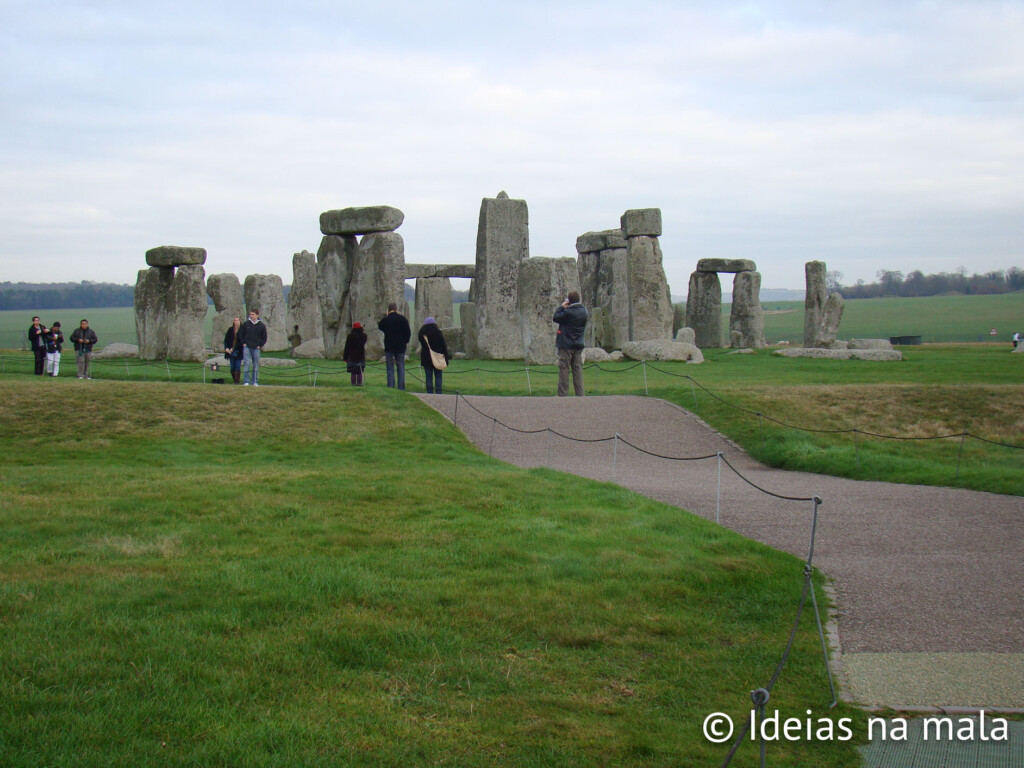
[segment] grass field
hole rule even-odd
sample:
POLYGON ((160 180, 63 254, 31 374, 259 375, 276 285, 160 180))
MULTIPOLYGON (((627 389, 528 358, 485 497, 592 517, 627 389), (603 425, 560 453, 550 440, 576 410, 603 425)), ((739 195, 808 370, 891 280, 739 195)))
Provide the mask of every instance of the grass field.
MULTIPOLYGON (((264 387, 257 390, 181 383, 50 380, 15 374, 0 377, 0 526, 0 625, 4 650, 0 657, 0 761, 4 766, 215 765, 248 766, 699 766, 720 764, 728 746, 711 744, 700 733, 705 716, 721 710, 741 723, 750 705, 748 692, 765 684, 782 652, 802 587, 801 562, 690 515, 611 486, 542 470, 521 470, 486 458, 436 413, 404 394, 382 389, 264 387), (55 412, 40 416, 40 403, 60 403, 55 412)), ((812 615, 806 618, 770 703, 787 717, 850 718, 858 740, 865 732, 863 714, 842 705, 832 712, 812 615)), ((770 743, 769 764, 823 768, 860 765, 852 741, 770 743)), ((733 765, 755 764, 756 746, 746 742, 733 765)))
MULTIPOLYGON (((1024 335, 1024 292, 990 296, 943 296, 920 298, 888 298, 850 301, 846 302, 839 338, 888 338, 892 336, 921 335, 924 342, 972 342, 992 340, 1007 344, 1017 329, 1024 335), (992 327, 999 333, 993 338, 988 335, 992 327)), ((60 320, 65 327, 73 327, 85 316, 101 336, 101 343, 135 343, 134 309, 130 308, 57 310, 40 313, 45 323, 60 320)), ((784 339, 799 345, 803 337, 803 302, 765 302, 765 335, 770 344, 784 339)), ((0 349, 22 349, 32 312, 4 311, 0 313, 0 349)), ((727 330, 730 305, 723 305, 723 329, 727 330)), ((213 311, 212 306, 206 318, 206 332, 209 336, 213 311)), ((455 305, 455 322, 459 319, 458 305, 455 305)))

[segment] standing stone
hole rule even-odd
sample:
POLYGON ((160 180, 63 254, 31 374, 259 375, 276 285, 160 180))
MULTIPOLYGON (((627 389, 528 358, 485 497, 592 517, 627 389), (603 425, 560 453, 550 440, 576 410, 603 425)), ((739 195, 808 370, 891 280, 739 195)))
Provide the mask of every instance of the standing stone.
POLYGON ((321 330, 324 343, 325 355, 328 359, 341 359, 345 341, 351 325, 348 303, 352 269, 358 243, 354 236, 328 236, 323 237, 317 256, 317 293, 322 320, 321 330))
POLYGON ((366 346, 367 359, 374 359, 383 354, 383 336, 376 330, 378 320, 386 314, 388 303, 395 302, 403 314, 408 314, 405 308, 404 287, 405 264, 404 259, 404 240, 400 234, 393 232, 383 232, 366 235, 360 241, 354 254, 348 300, 349 322, 358 321, 366 328, 369 339, 366 346))
POLYGON ((167 298, 174 275, 174 267, 153 267, 143 270, 139 270, 134 295, 134 305, 137 337, 139 350, 138 357, 145 360, 165 359, 167 351, 167 298))
MULTIPOLYGON (((672 338, 672 324, 673 312, 669 288, 663 267, 661 250, 657 237, 643 235, 628 238, 628 270, 630 338, 635 341, 672 338)), ((658 211, 658 220, 660 225, 660 211, 658 211)))
POLYGON ((686 327, 693 329, 696 347, 703 349, 722 347, 721 314, 721 285, 718 273, 696 271, 691 274, 686 305, 686 327))
POLYGON ((828 348, 835 341, 844 307, 843 297, 838 293, 828 294, 826 282, 826 263, 819 261, 812 261, 805 264, 806 292, 805 297, 804 348, 828 348))
POLYGON ((746 348, 759 349, 766 346, 764 335, 764 318, 759 296, 761 277, 758 272, 750 271, 736 272, 733 284, 733 298, 730 319, 730 346, 734 348, 746 348))
POLYGON ((203 266, 196 264, 177 267, 167 294, 166 357, 173 360, 204 362, 207 358, 203 326, 207 310, 205 272, 203 266))
POLYGON ((476 254, 476 273, 473 286, 473 298, 476 305, 476 341, 480 357, 491 359, 520 359, 523 353, 517 296, 520 264, 529 257, 528 210, 525 200, 510 199, 506 193, 502 192, 495 198, 482 199, 479 221, 476 254))
MULTIPOLYGON (((444 328, 453 327, 453 307, 451 282, 449 278, 417 278, 415 285, 415 321, 410 321, 413 325, 414 334, 423 323, 424 319, 430 316, 434 317, 439 327, 444 328)), ((414 342, 418 347, 418 343, 414 338, 414 342)))
POLYGON ((210 348, 217 352, 222 352, 221 346, 227 331, 232 326, 234 317, 239 317, 243 322, 246 318, 244 310, 241 283, 236 275, 228 273, 211 274, 207 279, 206 292, 213 302, 216 312, 212 321, 211 341, 210 348))
POLYGON ((600 310, 600 316, 595 324, 595 344, 609 351, 620 349, 630 339, 630 306, 628 248, 623 247, 615 247, 598 252, 598 276, 593 307, 600 310))
POLYGON ((293 255, 293 279, 289 295, 286 327, 287 335, 291 334, 297 324, 303 344, 321 338, 322 318, 317 292, 317 269, 316 256, 306 250, 293 255))
POLYGON ((570 290, 579 292, 579 279, 576 258, 531 258, 522 261, 519 266, 518 295, 522 345, 521 355, 528 365, 554 364, 556 360, 556 338, 557 326, 551 318, 570 290))
POLYGON ((477 339, 477 306, 475 302, 467 301, 460 304, 460 318, 461 328, 463 332, 464 346, 463 350, 467 358, 475 359, 480 357, 477 339))
POLYGON ((283 296, 283 283, 281 277, 277 275, 254 274, 246 276, 244 284, 244 295, 247 312, 255 309, 259 311, 261 321, 267 326, 268 339, 263 351, 278 351, 290 348, 285 327, 287 311, 283 296))

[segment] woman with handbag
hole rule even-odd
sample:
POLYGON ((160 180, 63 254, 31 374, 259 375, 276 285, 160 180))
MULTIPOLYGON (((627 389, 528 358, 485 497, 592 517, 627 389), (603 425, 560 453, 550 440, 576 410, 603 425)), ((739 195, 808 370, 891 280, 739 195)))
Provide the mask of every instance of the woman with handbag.
POLYGON ((367 334, 359 322, 354 322, 351 331, 347 336, 342 356, 350 376, 352 386, 363 386, 363 380, 365 365, 365 347, 368 340, 367 334))
POLYGON ((418 338, 421 345, 421 364, 425 372, 426 393, 442 394, 442 372, 447 366, 450 358, 445 338, 433 317, 427 317, 418 332, 418 338))
POLYGON ((243 353, 240 333, 241 323, 240 317, 235 316, 232 325, 225 333, 224 343, 225 357, 229 360, 230 371, 234 384, 240 384, 243 359, 243 353))

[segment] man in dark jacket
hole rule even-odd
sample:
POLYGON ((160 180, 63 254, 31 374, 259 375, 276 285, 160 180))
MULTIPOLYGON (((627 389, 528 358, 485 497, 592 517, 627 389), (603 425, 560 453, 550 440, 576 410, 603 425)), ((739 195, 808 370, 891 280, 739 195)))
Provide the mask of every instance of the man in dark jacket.
POLYGON ((379 321, 378 328, 384 335, 384 345, 387 375, 387 386, 393 389, 396 385, 395 369, 397 368, 397 387, 400 391, 405 389, 405 357, 407 346, 411 338, 411 328, 407 319, 397 311, 397 303, 389 303, 387 315, 379 321))
POLYGON ((28 331, 28 338, 30 346, 35 358, 35 375, 43 375, 46 358, 46 349, 45 336, 49 330, 42 325, 38 316, 32 317, 32 324, 28 331))
POLYGON ((70 336, 76 352, 77 374, 77 379, 92 379, 89 371, 92 348, 98 340, 96 333, 90 328, 87 319, 82 319, 79 326, 70 336))
POLYGON ((556 343, 558 362, 558 396, 565 397, 568 393, 569 374, 571 370, 575 396, 584 396, 583 371, 584 330, 589 317, 588 312, 581 302, 579 292, 570 291, 566 299, 554 313, 553 321, 559 325, 556 337, 556 343))
POLYGON ((258 310, 252 309, 246 322, 242 324, 239 334, 243 347, 243 382, 245 386, 258 386, 258 371, 261 351, 267 342, 268 336, 267 327, 260 319, 258 310))

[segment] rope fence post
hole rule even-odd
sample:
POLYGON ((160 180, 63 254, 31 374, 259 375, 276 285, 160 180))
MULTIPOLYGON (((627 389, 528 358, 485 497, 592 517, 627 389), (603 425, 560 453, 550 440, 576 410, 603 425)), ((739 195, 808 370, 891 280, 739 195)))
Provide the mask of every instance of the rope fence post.
POLYGON ((549 428, 547 428, 548 439, 547 444, 547 457, 545 466, 551 468, 552 464, 551 463, 552 451, 553 431, 549 428))
POLYGON ((168 381, 172 380, 171 379, 171 375, 169 366, 169 362, 166 358, 165 361, 165 365, 167 372, 168 377, 168 381))
POLYGON ((648 383, 647 376, 646 361, 643 359, 642 364, 644 382, 645 396, 648 396, 648 383))
POLYGON ((127 358, 125 358, 125 360, 126 378, 130 378, 130 373, 129 366, 127 358))
POLYGON ((482 380, 481 373, 479 367, 478 368, 477 366, 476 371, 478 378, 478 384, 482 389, 482 380))
POLYGON ((859 451, 859 446, 858 442, 857 437, 858 430, 854 429, 852 433, 853 442, 855 450, 855 455, 857 463, 858 470, 862 469, 861 468, 861 461, 859 451))
POLYGON ((959 444, 956 475, 956 479, 959 481, 962 456, 965 440, 968 433, 964 431, 961 435, 960 446, 959 444))
POLYGON ((494 417, 492 417, 492 428, 488 453, 489 457, 493 457, 493 447, 495 431, 496 431, 497 419, 494 417))
POLYGON ((458 407, 460 392, 456 389, 455 396, 454 418, 453 423, 457 428, 458 407))
POLYGON ((690 380, 691 390, 694 402, 694 409, 696 410, 698 406, 696 391, 693 378, 688 376, 687 378, 690 380))
POLYGON ((760 434, 763 448, 765 444, 765 440, 763 426, 763 420, 762 415, 759 411, 757 414, 760 434))
POLYGON ((313 387, 315 388, 317 384, 318 374, 319 373, 318 369, 317 369, 313 371, 313 387))
POLYGON ((717 451, 717 484, 716 507, 716 514, 715 518, 716 524, 720 524, 721 493, 722 491, 722 451, 717 451))
POLYGON ((618 444, 620 435, 616 432, 614 436, 613 447, 613 458, 612 479, 613 483, 617 482, 617 458, 618 444))
POLYGON ((526 376, 528 387, 528 393, 532 396, 532 386, 530 378, 529 366, 527 364, 525 367, 526 376))
POLYGON ((307 374, 311 387, 313 384, 313 378, 311 364, 307 362, 307 374))

